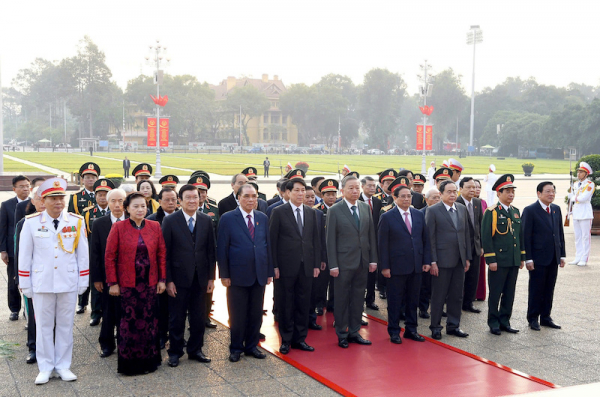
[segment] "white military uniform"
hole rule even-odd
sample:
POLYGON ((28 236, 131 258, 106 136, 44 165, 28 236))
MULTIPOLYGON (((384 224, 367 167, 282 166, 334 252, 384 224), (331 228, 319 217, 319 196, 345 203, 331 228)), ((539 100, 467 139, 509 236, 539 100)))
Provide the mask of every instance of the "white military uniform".
MULTIPOLYGON (((462 173, 464 169, 464 168, 461 163, 458 160, 451 158, 448 161, 448 167, 454 172, 458 171, 462 173)), ((455 182, 455 184, 458 191, 460 188, 460 179, 455 182)))
POLYGON ((73 344, 73 325, 78 293, 83 293, 89 285, 89 269, 88 244, 83 217, 64 211, 58 217, 58 226, 54 228, 54 220, 46 211, 28 216, 24 222, 19 242, 19 284, 24 294, 33 296, 33 303, 36 316, 36 353, 39 372, 68 369, 71 367, 73 344))
POLYGON ((496 169, 492 163, 489 168, 489 174, 485 177, 486 185, 486 202, 488 207, 492 206, 492 205, 496 204, 497 200, 496 201, 497 193, 493 189, 494 184, 495 184, 499 177, 494 173, 496 169))
POLYGON ((591 203, 591 199, 595 189, 595 184, 587 178, 582 181, 578 181, 574 184, 573 188, 569 194, 569 198, 572 206, 572 215, 574 228, 576 248, 576 259, 572 261, 584 265, 587 263, 590 251, 591 239, 591 228, 593 217, 593 211, 591 203))

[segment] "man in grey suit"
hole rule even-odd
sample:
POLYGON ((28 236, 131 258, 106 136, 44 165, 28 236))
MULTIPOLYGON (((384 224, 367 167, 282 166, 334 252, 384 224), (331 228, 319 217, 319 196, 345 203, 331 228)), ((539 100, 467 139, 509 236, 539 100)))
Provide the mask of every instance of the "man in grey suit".
POLYGON ((368 273, 376 271, 377 267, 377 248, 371 210, 367 204, 358 200, 361 192, 359 180, 355 176, 349 175, 342 180, 342 187, 343 199, 329 208, 327 215, 326 237, 327 245, 327 252, 331 276, 335 278, 334 283, 335 291, 334 316, 336 333, 338 337, 338 345, 343 348, 348 348, 348 342, 370 346, 371 342, 363 338, 359 333, 363 308, 365 287, 367 283, 368 273))
POLYGON ((431 327, 433 339, 440 340, 442 327, 440 323, 444 304, 446 302, 447 312, 446 334, 461 337, 469 336, 459 328, 460 322, 465 272, 469 269, 472 253, 471 240, 466 207, 456 202, 457 196, 457 188, 452 180, 441 182, 439 189, 442 201, 428 208, 425 217, 430 236, 431 254, 432 295, 431 300, 431 327))

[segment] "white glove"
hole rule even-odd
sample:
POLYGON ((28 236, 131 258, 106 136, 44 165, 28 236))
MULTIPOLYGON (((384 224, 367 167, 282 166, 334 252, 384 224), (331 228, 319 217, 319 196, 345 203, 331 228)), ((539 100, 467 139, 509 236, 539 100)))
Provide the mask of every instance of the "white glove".
POLYGON ((30 288, 26 288, 21 290, 23 295, 29 299, 33 298, 32 297, 32 289, 30 288))
POLYGON ((87 289, 89 287, 79 287, 78 291, 78 295, 82 295, 87 289))

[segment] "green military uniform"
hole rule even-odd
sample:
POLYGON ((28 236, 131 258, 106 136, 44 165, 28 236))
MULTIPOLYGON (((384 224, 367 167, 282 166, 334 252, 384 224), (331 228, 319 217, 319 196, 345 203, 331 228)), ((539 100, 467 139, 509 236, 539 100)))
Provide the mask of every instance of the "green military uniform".
MULTIPOLYGON (((68 206, 68 212, 74 213, 78 215, 82 215, 84 209, 95 205, 96 203, 95 196, 92 192, 88 192, 85 188, 80 191, 71 195, 68 206)), ((79 174, 82 179, 87 174, 89 174, 98 177, 100 176, 101 169, 98 165, 92 162, 87 162, 80 167, 79 174)))
MULTIPOLYGON (((487 264, 497 263, 497 271, 488 271, 489 295, 488 304, 489 308, 488 317, 488 324, 491 329, 503 329, 509 327, 515 293, 516 284, 519 268, 525 259, 524 238, 521 228, 521 219, 519 210, 512 206, 508 206, 508 211, 500 202, 499 204, 488 207, 483 217, 481 229, 481 237, 485 260, 487 264)), ((501 176, 494 186, 494 191, 515 186, 511 182, 515 180, 511 174, 501 176)))
POLYGON ((215 238, 217 236, 218 224, 220 216, 219 215, 219 211, 217 205, 211 203, 207 200, 204 204, 201 209, 201 212, 211 217, 213 224, 215 238))

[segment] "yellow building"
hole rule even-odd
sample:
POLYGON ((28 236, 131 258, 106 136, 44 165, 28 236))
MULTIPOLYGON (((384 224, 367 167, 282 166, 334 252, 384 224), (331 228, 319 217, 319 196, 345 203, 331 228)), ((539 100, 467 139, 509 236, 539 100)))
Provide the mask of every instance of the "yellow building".
MULTIPOLYGON (((270 109, 259 117, 254 117, 248 122, 247 129, 247 134, 251 144, 261 144, 265 146, 276 145, 298 145, 298 132, 297 127, 293 124, 290 116, 283 113, 279 107, 279 102, 280 96, 286 91, 286 87, 276 74, 270 81, 267 74, 263 74, 262 79, 242 78, 229 77, 218 85, 209 85, 215 92, 215 99, 218 101, 226 100, 229 92, 236 88, 251 85, 255 86, 260 92, 264 93, 270 102, 270 109)), ((236 127, 239 127, 239 120, 236 116, 236 127)))

